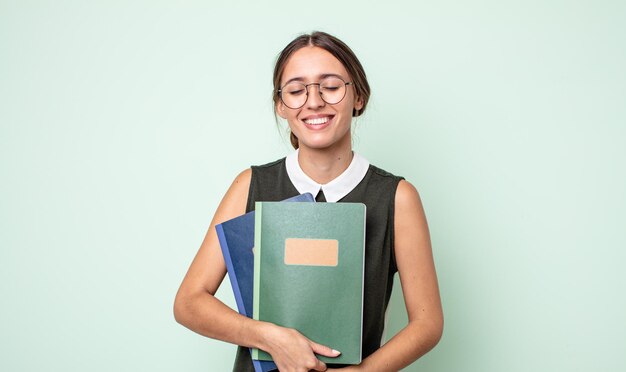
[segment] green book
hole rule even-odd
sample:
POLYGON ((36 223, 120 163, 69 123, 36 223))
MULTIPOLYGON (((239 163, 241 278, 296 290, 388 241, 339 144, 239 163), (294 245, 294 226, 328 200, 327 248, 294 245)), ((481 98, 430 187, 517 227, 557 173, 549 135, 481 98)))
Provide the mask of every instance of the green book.
MULTIPOLYGON (((361 362, 362 349, 363 288, 366 206, 361 203, 300 203, 256 202, 253 299, 253 318, 296 329, 311 340, 340 351, 341 355, 336 358, 317 356, 326 363, 357 364, 361 362)), ((271 360, 271 356, 262 350, 253 349, 253 359, 271 360)))

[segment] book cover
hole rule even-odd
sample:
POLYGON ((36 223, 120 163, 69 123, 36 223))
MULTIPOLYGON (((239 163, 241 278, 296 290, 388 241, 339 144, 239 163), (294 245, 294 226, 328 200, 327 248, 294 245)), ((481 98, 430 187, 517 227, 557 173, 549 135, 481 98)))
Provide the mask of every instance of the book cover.
MULTIPOLYGON (((254 260, 253 250, 254 242, 254 234, 255 212, 253 211, 243 215, 216 225, 216 230, 223 255, 239 313, 252 318, 253 294, 254 260)), ((264 372, 276 370, 276 365, 270 361, 263 361, 253 360, 254 367, 256 372, 264 372)), ((309 192, 286 200, 284 201, 293 202, 315 202, 313 197, 309 192)))
MULTIPOLYGON (((291 203, 257 202, 255 220, 254 288, 253 318, 296 329, 311 340, 340 351, 341 355, 336 358, 317 356, 326 363, 357 364, 361 362, 364 257, 365 235, 365 205, 360 203, 291 203)), ((253 349, 253 359, 271 360, 271 356, 261 350, 253 349)))

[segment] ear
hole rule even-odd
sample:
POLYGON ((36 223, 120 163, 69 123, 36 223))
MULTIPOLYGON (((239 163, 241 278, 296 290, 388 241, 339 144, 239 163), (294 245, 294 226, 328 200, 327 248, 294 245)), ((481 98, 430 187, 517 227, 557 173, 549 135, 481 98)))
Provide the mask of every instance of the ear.
POLYGON ((277 115, 284 119, 286 119, 285 112, 285 107, 281 100, 280 100, 276 103, 275 107, 275 111, 277 115))
POLYGON ((361 111, 364 105, 363 99, 360 97, 356 97, 354 105, 354 109, 357 111, 361 111))

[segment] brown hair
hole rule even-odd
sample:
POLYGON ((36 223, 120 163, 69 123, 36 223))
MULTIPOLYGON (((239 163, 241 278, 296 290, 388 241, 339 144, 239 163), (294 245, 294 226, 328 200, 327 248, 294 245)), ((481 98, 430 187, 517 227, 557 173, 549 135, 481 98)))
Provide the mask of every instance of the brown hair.
MULTIPOLYGON (((364 106, 359 110, 354 109, 352 116, 358 118, 364 111, 370 96, 370 89, 364 69, 353 51, 343 42, 337 38, 329 34, 318 31, 299 36, 287 45, 278 56, 274 69, 273 80, 274 91, 273 96, 274 108, 280 101, 278 90, 280 89, 280 83, 284 69, 288 60, 294 52, 304 47, 311 46, 322 48, 330 53, 341 62, 349 74, 354 86, 356 96, 362 100, 364 106)), ((299 146, 297 137, 290 131, 290 142, 296 150, 299 146)))

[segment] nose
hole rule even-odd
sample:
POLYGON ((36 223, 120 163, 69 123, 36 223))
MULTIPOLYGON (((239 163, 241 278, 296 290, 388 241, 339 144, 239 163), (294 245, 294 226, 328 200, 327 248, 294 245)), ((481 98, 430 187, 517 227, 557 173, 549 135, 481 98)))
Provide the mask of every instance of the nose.
POLYGON ((320 85, 318 84, 308 84, 306 90, 307 88, 307 99, 306 103, 308 108, 313 109, 325 106, 325 101, 321 98, 320 85), (315 89, 313 90, 313 86, 315 89))

